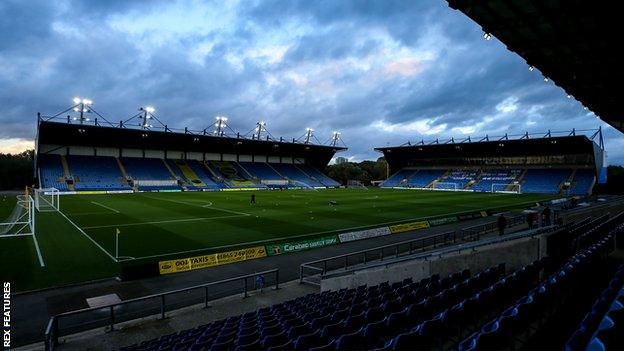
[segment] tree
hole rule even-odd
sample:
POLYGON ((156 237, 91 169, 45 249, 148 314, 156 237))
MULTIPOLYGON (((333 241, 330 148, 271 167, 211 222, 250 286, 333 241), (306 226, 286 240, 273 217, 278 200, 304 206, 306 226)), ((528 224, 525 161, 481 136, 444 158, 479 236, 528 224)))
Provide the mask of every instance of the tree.
POLYGON ((4 154, 0 153, 0 190, 13 190, 22 189, 28 185, 32 185, 34 180, 33 173, 33 166, 34 150, 27 150, 18 154, 4 154))
POLYGON ((382 158, 380 158, 376 161, 363 161, 359 163, 347 162, 341 164, 331 165, 328 166, 325 171, 328 176, 343 184, 346 184, 348 180, 357 180, 365 184, 370 184, 371 181, 376 180, 386 180, 386 161, 382 158))

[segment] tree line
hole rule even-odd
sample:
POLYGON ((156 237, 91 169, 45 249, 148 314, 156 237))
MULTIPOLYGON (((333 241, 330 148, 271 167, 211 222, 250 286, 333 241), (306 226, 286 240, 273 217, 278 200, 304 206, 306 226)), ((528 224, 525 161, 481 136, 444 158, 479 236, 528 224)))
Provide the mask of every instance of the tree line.
POLYGON ((337 164, 327 165, 325 172, 328 176, 342 184, 346 184, 348 180, 357 180, 368 186, 371 181, 380 180, 385 180, 387 177, 387 164, 384 158, 382 157, 374 161, 363 161, 358 163, 348 162, 337 164))
POLYGON ((0 153, 0 190, 22 190, 25 186, 34 184, 33 169, 34 150, 27 150, 17 154, 6 154, 0 153))

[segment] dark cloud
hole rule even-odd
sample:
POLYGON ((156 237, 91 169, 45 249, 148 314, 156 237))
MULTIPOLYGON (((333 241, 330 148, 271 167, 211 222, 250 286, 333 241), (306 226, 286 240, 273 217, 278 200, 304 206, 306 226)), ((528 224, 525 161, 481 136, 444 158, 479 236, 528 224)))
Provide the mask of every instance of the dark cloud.
MULTIPOLYGON (((300 137, 305 127, 314 127, 320 141, 326 141, 333 130, 340 130, 350 149, 345 155, 361 159, 378 157, 372 147, 438 137, 462 136, 460 126, 480 135, 497 133, 597 127, 600 123, 550 82, 543 82, 538 71, 529 72, 525 62, 497 41, 483 41, 479 26, 440 0, 412 1, 389 0, 361 1, 318 1, 268 0, 242 4, 222 24, 210 29, 211 20, 184 29, 195 12, 172 12, 171 23, 144 23, 140 21, 179 8, 188 8, 190 3, 161 1, 0 1, 0 97, 0 138, 35 138, 35 112, 53 113, 64 108, 75 94, 95 99, 95 108, 114 122, 132 116, 140 105, 153 104, 166 124, 201 129, 211 124, 216 114, 229 115, 232 128, 245 133, 259 120, 265 120, 274 136, 300 137), (134 30, 129 32, 114 24, 120 17, 134 30)), ((228 5, 210 2, 193 4, 216 13, 215 19, 228 16, 228 5)), ((606 130, 607 145, 618 145, 619 134, 611 128, 606 130)), ((611 162, 624 162, 618 147, 611 155, 611 162)))

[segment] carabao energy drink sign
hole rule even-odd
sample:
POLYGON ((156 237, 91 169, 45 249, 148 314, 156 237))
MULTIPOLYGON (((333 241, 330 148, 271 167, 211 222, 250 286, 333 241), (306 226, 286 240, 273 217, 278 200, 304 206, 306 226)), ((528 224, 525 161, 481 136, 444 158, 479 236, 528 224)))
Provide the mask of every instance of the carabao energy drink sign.
POLYGON ((283 243, 279 244, 267 245, 267 252, 269 256, 277 255, 285 253, 296 252, 310 249, 317 248, 338 244, 338 239, 337 235, 333 235, 314 239, 283 243))
POLYGON ((159 262, 159 268, 160 274, 167 274, 187 271, 238 262, 259 258, 266 257, 267 254, 264 246, 258 246, 249 248, 212 254, 206 255, 159 262))

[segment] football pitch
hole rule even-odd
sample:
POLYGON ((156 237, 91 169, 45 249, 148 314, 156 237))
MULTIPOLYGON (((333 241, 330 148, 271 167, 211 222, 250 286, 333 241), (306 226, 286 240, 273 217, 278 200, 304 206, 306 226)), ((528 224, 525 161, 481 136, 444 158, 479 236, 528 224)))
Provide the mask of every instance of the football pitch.
MULTIPOLYGON (((0 238, 0 262, 3 266, 3 279, 14 281, 17 290, 27 290, 117 276, 122 262, 157 261, 315 237, 411 221, 424 218, 491 209, 502 209, 531 204, 549 198, 549 196, 532 194, 503 194, 377 189, 333 189, 329 190, 242 191, 120 194, 108 195, 82 195, 60 196, 60 212, 43 212, 36 215, 36 235, 44 263, 43 268, 38 261, 34 242, 30 237, 0 238), (256 204, 250 203, 251 193, 256 194, 256 204)), ((10 212, 8 200, 0 213, 10 212)))

